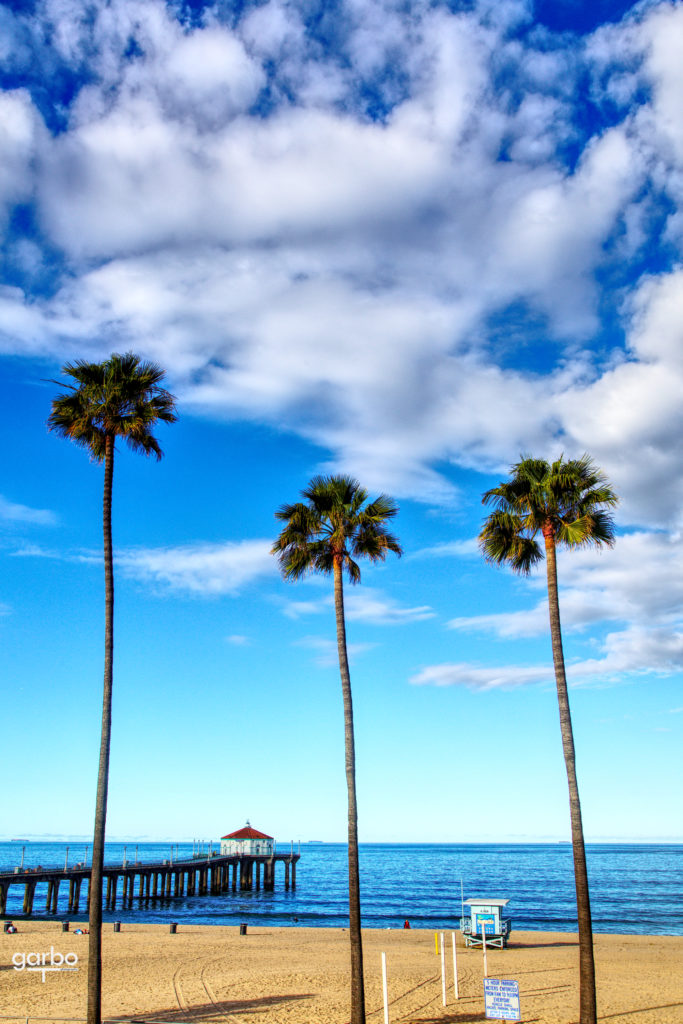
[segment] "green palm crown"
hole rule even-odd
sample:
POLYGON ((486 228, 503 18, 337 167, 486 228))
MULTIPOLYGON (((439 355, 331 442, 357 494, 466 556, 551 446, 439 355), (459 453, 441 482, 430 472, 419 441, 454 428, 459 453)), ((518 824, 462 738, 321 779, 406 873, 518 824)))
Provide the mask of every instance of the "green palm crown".
POLYGON ((372 562, 383 561, 388 551, 401 555, 402 549, 397 539, 386 527, 385 523, 397 514, 398 507, 394 500, 383 494, 368 503, 368 492, 354 479, 346 475, 314 477, 301 493, 306 502, 282 505, 275 513, 277 519, 286 524, 272 547, 272 553, 277 555, 284 579, 295 580, 312 571, 330 575, 337 561, 352 584, 360 582, 361 574, 356 558, 366 557, 372 562))
POLYGON ((478 538, 481 550, 487 561, 497 564, 506 563, 517 573, 526 574, 543 558, 543 552, 536 539, 539 533, 558 545, 572 548, 590 545, 614 545, 614 522, 609 510, 618 503, 618 498, 589 456, 585 454, 581 458, 565 461, 563 456, 551 463, 525 455, 514 465, 509 480, 483 493, 482 502, 495 507, 485 521, 478 538))
POLYGON ((76 382, 68 393, 57 396, 53 401, 48 428, 88 449, 93 459, 100 462, 105 458, 106 437, 122 437, 132 449, 161 458, 161 448, 150 430, 156 421, 172 422, 176 420, 174 397, 160 386, 165 372, 154 363, 143 361, 133 353, 115 354, 102 363, 91 363, 81 359, 65 365, 62 371, 76 382))

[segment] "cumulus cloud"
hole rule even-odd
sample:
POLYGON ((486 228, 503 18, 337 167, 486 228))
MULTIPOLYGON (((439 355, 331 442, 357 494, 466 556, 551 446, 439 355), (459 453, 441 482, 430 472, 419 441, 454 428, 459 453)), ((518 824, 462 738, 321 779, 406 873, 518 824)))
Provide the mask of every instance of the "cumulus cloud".
POLYGON ((31 192, 31 164, 35 155, 41 123, 27 90, 18 89, 7 92, 0 92, 0 215, 2 224, 12 205, 29 197, 31 192))
POLYGON ((681 316, 683 229, 673 210, 683 199, 683 144, 680 127, 682 9, 653 2, 585 40, 515 33, 529 16, 529 5, 508 0, 455 13, 439 4, 414 9, 346 0, 332 26, 279 0, 251 7, 227 20, 220 5, 206 5, 199 25, 160 0, 113 0, 84 19, 78 3, 42 0, 31 18, 8 12, 16 62, 29 84, 0 95, 4 107, 0 206, 31 200, 40 235, 23 241, 24 264, 40 242, 64 261, 52 287, 32 293, 16 286, 0 293, 0 350, 52 356, 100 354, 127 345, 164 363, 182 400, 204 414, 264 421, 310 439, 329 452, 328 466, 361 475, 368 485, 428 501, 454 502, 458 496, 442 466, 497 470, 528 449, 544 454, 590 450, 623 496, 622 522, 675 527, 681 517, 681 316), (63 70, 74 84, 74 97, 44 115, 61 130, 47 130, 29 89, 31 47, 36 65, 63 70), (588 123, 578 96, 589 81, 596 123, 588 123), (623 346, 616 330, 603 345, 605 322, 624 329, 623 346))

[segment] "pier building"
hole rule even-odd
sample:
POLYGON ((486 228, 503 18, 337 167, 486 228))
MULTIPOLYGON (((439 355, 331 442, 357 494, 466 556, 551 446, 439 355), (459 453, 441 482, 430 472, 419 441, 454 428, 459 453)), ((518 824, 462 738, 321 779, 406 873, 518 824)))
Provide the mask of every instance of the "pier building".
POLYGON ((222 837, 220 851, 222 856, 237 856, 241 855, 262 856, 273 856, 275 849, 275 841, 273 837, 253 828, 247 819, 245 827, 222 837))

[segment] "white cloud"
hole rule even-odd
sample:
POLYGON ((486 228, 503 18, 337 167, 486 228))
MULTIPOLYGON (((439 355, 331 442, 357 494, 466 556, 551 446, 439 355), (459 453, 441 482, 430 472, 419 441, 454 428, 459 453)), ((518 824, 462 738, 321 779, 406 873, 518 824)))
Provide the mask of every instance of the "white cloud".
POLYGON ((298 619, 305 616, 319 614, 327 611, 334 605, 330 598, 326 597, 317 600, 305 601, 291 601, 286 604, 283 609, 286 616, 293 619, 298 619))
MULTIPOLYGON (((683 149, 676 118, 682 87, 676 42, 683 31, 683 10, 657 3, 587 39, 552 48, 532 35, 512 39, 508 28, 529 16, 525 3, 483 4, 466 13, 425 6, 407 13, 392 4, 348 3, 338 29, 340 51, 322 48, 302 23, 305 13, 273 0, 224 25, 218 8, 206 9, 204 26, 188 29, 158 0, 114 0, 83 20, 79 4, 47 0, 29 26, 35 46, 89 75, 60 132, 48 135, 24 92, 2 94, 7 109, 0 200, 35 194, 42 231, 69 259, 68 275, 54 294, 26 296, 18 288, 0 294, 0 341, 3 351, 68 356, 129 346, 164 363, 182 400, 207 414, 266 421, 302 435, 330 451, 329 465, 359 474, 371 486, 433 502, 458 499, 439 463, 498 470, 521 452, 591 451, 624 496, 622 521, 675 525, 682 505, 680 308, 683 280, 680 269, 624 287, 625 352, 605 358, 589 349, 601 315, 601 276, 619 273, 640 250, 661 245, 661 201, 680 206, 683 195, 683 149), (490 323, 512 304, 526 310, 543 335, 542 373, 516 342, 496 337, 490 323), (626 105, 589 138, 575 86, 592 75, 592 102, 626 105), (377 94, 378 117, 368 115, 364 93, 377 94), (268 108, 251 110, 266 83, 268 108)), ((683 253, 683 230, 671 216, 666 241, 683 253)))
MULTIPOLYGON (((612 633, 609 646, 613 656, 619 644, 626 658, 633 637, 657 636, 656 628, 675 629, 683 625, 683 546, 680 535, 636 532, 618 537, 614 548, 608 550, 582 549, 570 552, 560 551, 558 555, 558 573, 560 585, 560 606, 563 631, 567 633, 611 621, 624 623, 624 631, 612 633)), ((452 619, 448 626, 463 632, 489 632, 501 638, 536 636, 549 630, 546 598, 530 609, 452 619)), ((545 572, 539 569, 525 586, 531 590, 545 589, 545 572)), ((637 650, 633 648, 633 671, 642 668, 637 650)))
POLYGON ((12 204, 26 199, 30 196, 32 183, 31 166, 40 133, 40 120, 31 103, 30 94, 25 90, 20 89, 0 93, 0 224, 4 221, 6 208, 12 204))
MULTIPOLYGON (((618 536, 614 549, 585 549, 558 552, 561 615, 563 630, 569 632, 611 621, 650 626, 657 623, 674 623, 680 619, 683 605, 683 548, 679 538, 660 533, 639 533, 618 536)), ((476 616, 457 617, 448 623, 448 627, 464 632, 491 633, 501 638, 516 638, 543 635, 549 628, 547 601, 544 597, 531 608, 476 616)), ((520 579, 520 589, 546 590, 545 569, 541 567, 525 581, 520 579)))
MULTIPOLYGON (((189 544, 162 548, 117 549, 114 553, 115 566, 127 577, 156 585, 163 591, 176 591, 211 597, 235 593, 256 580, 278 575, 276 561, 270 553, 272 542, 265 540, 247 540, 234 542, 189 544)), ((102 551, 49 549, 33 544, 26 544, 12 554, 22 557, 39 557, 92 565, 102 564, 102 551)))
POLYGON ((346 593, 345 602, 345 610, 348 621, 360 621, 388 625, 396 625, 413 622, 423 621, 434 617, 435 613, 429 606, 424 606, 403 607, 395 600, 375 591, 357 589, 346 593))
MULTIPOLYGON (((568 676, 571 684, 611 682, 644 674, 666 675, 683 670, 683 544, 679 535, 638 532, 619 537, 613 550, 582 549, 559 553, 560 608, 564 640, 579 630, 599 628, 610 622, 620 623, 620 627, 609 631, 598 645, 598 657, 584 658, 568 657, 569 644, 565 643, 568 676)), ((536 682, 546 677, 547 669, 514 665, 497 668, 462 663, 426 667, 411 681, 439 685, 463 685, 486 688, 536 682)), ((485 633, 505 641, 549 634, 547 601, 544 597, 531 608, 473 616, 460 616, 447 623, 448 627, 466 634, 485 633)), ((520 589, 534 592, 545 587, 545 572, 540 570, 526 581, 520 580, 520 589)))
POLYGON ((683 70, 681 66, 680 55, 683 44, 683 21, 678 5, 663 4, 653 10, 643 24, 643 32, 649 45, 647 53, 646 68, 654 87, 653 108, 653 118, 658 130, 670 141, 679 159, 683 161, 683 128, 680 117, 680 106, 683 99, 683 70))
POLYGON ((240 647, 247 646, 251 646, 251 640, 247 636, 239 634, 231 634, 226 639, 229 644, 240 647))
POLYGON ((603 607, 603 619, 618 619, 635 624, 652 625, 658 623, 674 623, 680 619, 683 606, 683 543, 679 534, 636 532, 618 537, 614 547, 608 550, 583 549, 573 552, 562 553, 559 568, 562 584, 573 597, 577 611, 573 614, 580 615, 580 600, 590 604, 598 602, 603 607))
POLYGON ((139 549, 120 552, 115 561, 127 575, 141 580, 155 583, 169 589, 210 596, 235 593, 258 578, 276 575, 275 561, 270 553, 271 541, 253 540, 219 544, 200 544, 154 549, 139 549))
MULTIPOLYGON (((307 636, 293 642, 293 646, 301 647, 314 653, 314 663, 322 668, 338 664, 338 650, 336 642, 330 639, 313 636, 307 636)), ((376 645, 369 643, 347 643, 347 654, 351 663, 358 656, 371 649, 376 645)))
POLYGON ((179 111, 186 110, 191 117, 201 110, 204 123, 209 118, 211 124, 224 123, 227 118, 246 110, 254 103, 266 79, 262 68, 249 58, 240 42, 229 31, 213 26, 184 35, 173 48, 163 66, 163 88, 168 94, 168 105, 177 117, 179 111))
MULTIPOLYGON (((605 684, 623 682, 641 675, 666 675, 683 670, 683 633, 663 628, 630 628, 621 632, 608 634, 601 648, 601 657, 568 662, 566 667, 569 686, 605 684)), ((475 691, 554 682, 552 663, 545 666, 506 665, 502 666, 486 666, 470 663, 448 663, 427 666, 411 677, 410 682, 416 685, 465 686, 475 691)))
POLYGON ((595 677, 613 681, 619 681, 634 674, 647 675, 666 675, 683 670, 683 631, 662 627, 634 627, 623 631, 608 634, 602 648, 603 658, 587 659, 571 663, 568 668, 571 679, 579 682, 588 681, 595 677))
POLYGON ((304 50, 304 29, 298 13, 293 7, 282 0, 268 0, 270 1, 253 9, 246 16, 241 27, 241 33, 251 50, 268 58, 282 60, 285 55, 302 55, 304 50))
POLYGON ((56 525, 57 518, 54 512, 50 510, 32 508, 21 504, 12 502, 0 494, 0 521, 19 523, 24 523, 42 525, 56 525))
POLYGON ((629 337, 630 356, 592 381, 570 389, 557 397, 557 409, 574 449, 590 451, 612 479, 623 500, 622 517, 626 521, 664 525, 680 524, 683 501, 683 462, 681 446, 676 442, 683 431, 683 330, 681 326, 683 310, 683 271, 679 269, 656 278, 646 278, 631 299, 632 316, 629 337))
POLYGON ((552 678, 552 668, 533 666, 520 666, 488 667, 464 663, 446 663, 426 667, 411 677, 410 682, 415 685, 458 686, 465 686, 471 689, 485 691, 498 688, 505 688, 523 685, 550 682, 552 678))
MULTIPOLYGON (((385 595, 381 592, 365 587, 346 587, 344 598, 345 617, 348 622, 358 621, 382 625, 393 625, 421 621, 434 617, 435 613, 429 606, 404 607, 394 599, 385 595)), ((312 614, 329 613, 334 605, 333 597, 328 595, 315 600, 288 602, 284 609, 285 614, 296 619, 312 614)))
POLYGON ((445 542, 409 553, 408 557, 413 559, 424 558, 461 557, 479 556, 479 546, 476 538, 470 538, 468 539, 445 542))
POLYGON ((538 635, 548 630, 549 626, 547 602, 541 602, 532 609, 520 611, 454 618, 447 623, 448 628, 464 632, 491 632, 502 638, 509 637, 519 638, 538 635))

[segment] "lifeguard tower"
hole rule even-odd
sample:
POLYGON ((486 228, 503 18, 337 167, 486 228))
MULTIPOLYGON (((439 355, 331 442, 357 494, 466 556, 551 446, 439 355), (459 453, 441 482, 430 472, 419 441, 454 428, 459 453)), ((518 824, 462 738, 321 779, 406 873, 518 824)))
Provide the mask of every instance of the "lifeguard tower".
POLYGON ((502 910, 509 903, 509 899, 487 898, 470 898, 463 903, 470 908, 470 917, 462 917, 461 922, 461 931, 465 939, 466 946, 482 946, 484 928, 487 946, 496 946, 502 949, 506 946, 511 929, 511 919, 501 917, 502 910))

